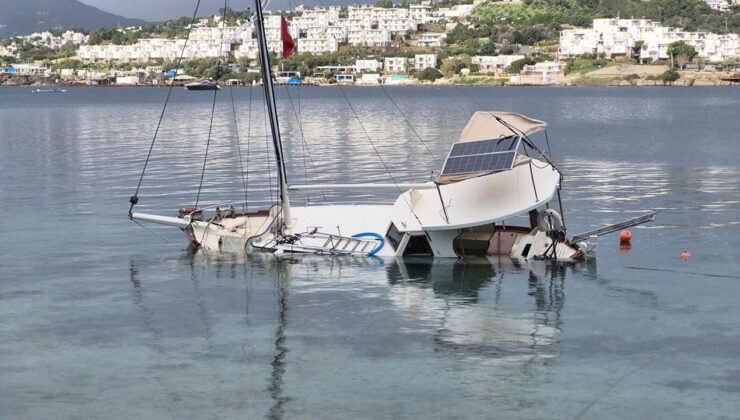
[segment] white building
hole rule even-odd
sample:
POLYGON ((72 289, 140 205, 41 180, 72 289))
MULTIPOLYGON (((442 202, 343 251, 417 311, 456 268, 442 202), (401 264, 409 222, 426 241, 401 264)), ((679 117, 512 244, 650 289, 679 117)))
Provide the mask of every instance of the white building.
MULTIPOLYGON (((136 44, 128 45, 84 45, 80 47, 78 55, 84 62, 99 61, 141 62, 160 60, 176 60, 182 55, 183 59, 208 58, 215 58, 226 55, 231 49, 233 43, 238 46, 234 52, 236 58, 244 57, 255 60, 258 54, 256 38, 253 34, 255 28, 251 27, 235 36, 238 27, 228 27, 224 28, 195 26, 192 30, 187 46, 184 39, 172 39, 158 38, 140 39, 136 44)), ((265 16, 265 30, 270 51, 282 55, 282 44, 280 32, 281 24, 280 16, 276 15, 265 16)), ((336 51, 336 42, 327 41, 320 47, 314 46, 310 47, 336 51)), ((309 48, 307 44, 303 48, 309 48)))
POLYGON ((89 37, 80 32, 67 31, 58 36, 53 35, 51 32, 45 31, 47 32, 35 33, 30 35, 18 37, 26 42, 38 47, 46 47, 52 49, 58 49, 68 44, 79 45, 87 42, 89 37))
POLYGON ((384 60, 384 68, 386 73, 404 73, 407 71, 408 59, 405 57, 386 57, 384 60))
POLYGON ((7 57, 14 56, 14 53, 9 50, 9 49, 2 45, 0 45, 0 57, 5 56, 9 56, 7 57))
POLYGON ((28 76, 50 76, 50 70, 44 67, 32 64, 12 64, 3 71, 6 73, 15 75, 28 76))
POLYGON ((383 64, 379 61, 375 59, 367 59, 361 60, 359 59, 355 61, 354 71, 358 73, 362 73, 369 72, 376 73, 382 70, 383 64))
POLYGON ((430 23, 439 19, 434 17, 432 10, 432 6, 429 4, 413 4, 409 6, 409 17, 419 24, 423 24, 430 23))
POLYGON ((574 29, 561 31, 559 53, 560 57, 574 57, 586 54, 603 55, 610 58, 629 55, 639 43, 643 43, 639 53, 641 59, 654 61, 668 58, 667 49, 668 45, 674 42, 681 41, 693 46, 697 51, 699 56, 711 62, 718 62, 727 59, 735 60, 740 54, 740 36, 733 34, 722 35, 704 32, 688 32, 679 28, 665 27, 659 23, 643 19, 594 19, 592 29, 574 29))
POLYGON ((520 74, 525 75, 551 75, 562 74, 564 71, 564 66, 561 62, 549 61, 545 61, 547 62, 542 62, 531 65, 525 65, 522 70, 520 74))
POLYGON ((526 57, 523 55, 499 55, 497 56, 474 56, 470 59, 472 64, 478 64, 481 70, 485 70, 504 69, 509 66, 515 61, 520 60, 526 57))
POLYGON ((731 6, 740 4, 740 0, 704 0, 711 8, 720 11, 724 12, 729 10, 731 6))
POLYGON ((430 67, 435 69, 437 66, 437 54, 416 54, 414 62, 414 69, 418 70, 422 70, 430 67))
POLYGON ((422 34, 420 39, 417 42, 418 46, 423 47, 441 47, 446 39, 446 34, 442 33, 436 33, 428 32, 422 34))
POLYGON ((353 46, 384 47, 390 46, 391 42, 391 35, 390 31, 382 29, 361 29, 357 30, 348 30, 348 43, 353 46))

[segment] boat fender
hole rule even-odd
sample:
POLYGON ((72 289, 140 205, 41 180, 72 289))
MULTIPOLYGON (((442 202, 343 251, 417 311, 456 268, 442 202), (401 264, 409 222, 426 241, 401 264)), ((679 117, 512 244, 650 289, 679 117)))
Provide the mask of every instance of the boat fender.
POLYGON ((385 244, 385 238, 381 235, 377 233, 373 232, 365 232, 363 233, 359 233, 351 236, 352 238, 356 238, 371 237, 379 240, 380 242, 375 248, 368 253, 368 256, 374 256, 381 250, 382 250, 385 244))
POLYGON ((537 218, 537 226, 540 231, 547 232, 552 230, 561 231, 563 230, 563 223, 561 215, 557 211, 553 209, 545 209, 544 211, 540 212, 537 218), (545 220, 545 216, 549 216, 551 220, 551 224, 545 220))

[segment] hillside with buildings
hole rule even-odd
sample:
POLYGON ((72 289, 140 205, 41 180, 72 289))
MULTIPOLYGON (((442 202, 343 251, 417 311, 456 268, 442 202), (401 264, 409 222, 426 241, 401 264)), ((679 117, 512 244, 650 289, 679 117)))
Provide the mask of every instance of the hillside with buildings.
MULTIPOLYGON (((556 1, 552 0, 496 1, 475 0, 472 4, 422 2, 393 7, 360 5, 307 8, 300 6, 294 10, 269 14, 265 21, 269 47, 276 57, 281 57, 280 16, 288 16, 289 31, 296 42, 296 51, 288 60, 278 60, 279 69, 306 80, 364 84, 426 82, 541 84, 672 82, 675 77, 669 70, 735 71, 740 53, 740 7, 716 1, 686 0, 662 0, 607 2, 588 0, 556 1), (598 16, 624 10, 651 16, 673 10, 662 19, 636 18, 606 18, 598 16), (724 17, 724 26, 715 32, 698 29, 713 26, 724 17), (665 21, 685 22, 686 27, 668 26, 665 21)), ((54 31, 7 39, 0 44, 0 55, 16 74, 56 75, 65 80, 92 83, 116 83, 119 76, 128 83, 166 84, 168 72, 182 55, 184 62, 175 73, 198 78, 206 77, 246 84, 256 80, 257 48, 254 30, 245 13, 230 12, 193 22, 183 19, 152 26, 139 26, 95 31, 87 33, 54 31)), ((715 83, 709 74, 707 83, 715 83)))
POLYGON ((105 12, 94 7, 86 5, 76 0, 0 0, 0 38, 46 31, 53 29, 60 29, 83 28, 89 30, 110 27, 141 25, 147 23, 139 19, 131 19, 105 12))

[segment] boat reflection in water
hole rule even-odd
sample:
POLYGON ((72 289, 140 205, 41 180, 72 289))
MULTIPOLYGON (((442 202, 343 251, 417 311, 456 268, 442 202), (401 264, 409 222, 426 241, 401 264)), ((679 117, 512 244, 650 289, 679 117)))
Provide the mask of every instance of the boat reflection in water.
MULTIPOLYGON (((194 252, 182 256, 169 282, 146 284, 152 262, 132 260, 130 270, 133 298, 154 349, 166 354, 175 339, 178 347, 187 341, 198 357, 212 362, 208 369, 226 369, 208 355, 221 352, 252 372, 259 372, 256 378, 238 385, 252 393, 271 419, 287 417, 291 400, 309 398, 291 385, 307 372, 331 368, 338 371, 361 372, 397 363, 436 365, 445 372, 437 381, 470 380, 484 387, 474 392, 484 398, 505 401, 512 389, 530 387, 537 363, 557 356, 565 289, 565 276, 595 277, 595 264, 570 265, 518 263, 508 258, 492 259, 484 258, 454 261, 445 259, 384 259, 351 256, 333 257, 288 254, 279 258, 264 253, 255 255, 194 252), (182 303, 173 312, 172 300, 182 303)), ((358 386, 352 380, 328 375, 320 379, 337 382, 326 386, 358 386)))
POLYGON ((491 358, 524 359, 553 356, 555 351, 553 346, 560 331, 560 317, 565 302, 564 289, 566 271, 576 269, 595 270, 595 261, 586 267, 555 265, 543 262, 527 263, 523 266, 510 258, 480 259, 462 261, 394 260, 386 268, 390 288, 389 295, 394 305, 404 310, 411 319, 416 320, 434 335, 434 340, 440 350, 491 358), (516 297, 516 302, 507 302, 504 292, 504 283, 509 280, 508 289, 522 289, 521 284, 516 284, 523 278, 527 279, 527 295, 534 298, 535 308, 525 302, 526 308, 517 312, 510 309, 522 302, 521 296, 516 297))

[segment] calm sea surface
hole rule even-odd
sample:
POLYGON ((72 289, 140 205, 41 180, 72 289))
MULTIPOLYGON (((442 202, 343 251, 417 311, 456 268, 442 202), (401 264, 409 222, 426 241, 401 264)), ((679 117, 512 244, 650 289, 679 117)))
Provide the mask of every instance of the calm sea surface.
MULTIPOLYGON (((73 89, 63 94, 31 93, 31 88, 0 88, 0 419, 86 418, 332 418, 616 418, 737 418, 740 404, 740 88, 441 88, 281 88, 279 98, 290 182, 389 182, 386 165, 397 182, 426 181, 475 110, 510 110, 548 121, 551 148, 564 175, 564 204, 569 232, 576 233, 653 209, 661 211, 655 223, 634 229, 632 250, 620 250, 615 234, 601 238, 595 262, 563 267, 516 264, 505 258, 464 262, 311 257, 278 259, 268 256, 189 254, 182 232, 169 228, 144 229, 127 220, 128 198, 133 194, 167 91, 163 89, 73 89), (684 249, 694 254, 687 262, 678 257, 684 249)), ((229 89, 219 92, 200 204, 233 203, 258 208, 271 200, 271 174, 261 90, 235 88, 236 126, 229 89)), ((194 202, 200 182, 211 116, 211 93, 189 93, 174 90, 141 190, 138 210, 168 214, 194 202)), ((297 193, 293 201, 365 201, 379 196, 297 193)))

